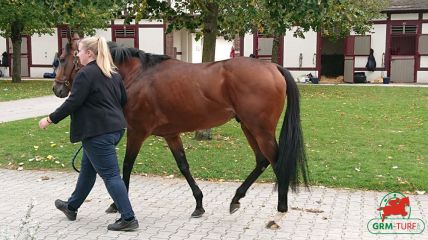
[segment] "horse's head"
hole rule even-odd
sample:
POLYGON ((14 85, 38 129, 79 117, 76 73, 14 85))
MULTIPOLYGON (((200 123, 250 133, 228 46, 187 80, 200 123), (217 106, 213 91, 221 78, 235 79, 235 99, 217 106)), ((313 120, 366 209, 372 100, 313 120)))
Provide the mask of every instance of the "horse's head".
POLYGON ((78 39, 68 42, 59 59, 60 59, 60 64, 58 68, 56 73, 56 77, 53 85, 53 89, 52 89, 56 96, 62 98, 67 97, 71 89, 72 83, 75 76, 81 67, 79 59, 77 56, 78 48, 78 42, 77 44, 78 39))
POLYGON ((400 204, 404 205, 405 206, 409 206, 410 204, 409 197, 404 197, 406 198, 402 198, 400 202, 400 204))

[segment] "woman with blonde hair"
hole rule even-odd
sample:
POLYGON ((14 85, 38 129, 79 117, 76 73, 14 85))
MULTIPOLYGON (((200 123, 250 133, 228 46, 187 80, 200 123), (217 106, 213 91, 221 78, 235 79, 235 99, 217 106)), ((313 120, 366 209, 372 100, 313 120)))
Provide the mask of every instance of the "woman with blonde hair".
POLYGON ((120 176, 117 155, 115 147, 123 136, 127 124, 123 112, 123 107, 127 101, 127 97, 121 76, 116 71, 105 39, 101 37, 88 37, 80 40, 78 48, 78 55, 80 62, 84 67, 76 74, 69 97, 62 105, 47 117, 40 120, 39 127, 44 129, 52 123, 57 123, 71 114, 70 133, 70 139, 72 143, 81 141, 83 146, 83 153, 80 172, 75 189, 68 201, 56 200, 54 205, 66 215, 68 219, 74 221, 77 215, 77 211, 93 188, 97 173, 101 176, 109 193, 119 210, 121 218, 112 224, 108 225, 108 230, 121 231, 129 231, 139 228, 138 222, 134 215, 125 185, 120 176))

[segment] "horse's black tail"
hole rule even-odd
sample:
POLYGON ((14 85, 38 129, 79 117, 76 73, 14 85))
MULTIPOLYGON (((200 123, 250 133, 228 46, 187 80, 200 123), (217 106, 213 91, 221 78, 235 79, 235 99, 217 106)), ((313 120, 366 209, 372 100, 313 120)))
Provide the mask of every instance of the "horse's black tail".
POLYGON ((290 72, 286 69, 278 65, 278 69, 284 77, 286 82, 287 105, 284 119, 280 134, 279 143, 279 149, 275 171, 279 185, 278 187, 287 192, 290 185, 293 191, 296 191, 296 187, 299 182, 299 175, 302 175, 305 186, 308 187, 309 178, 307 162, 300 117, 300 97, 298 88, 296 83, 290 72))

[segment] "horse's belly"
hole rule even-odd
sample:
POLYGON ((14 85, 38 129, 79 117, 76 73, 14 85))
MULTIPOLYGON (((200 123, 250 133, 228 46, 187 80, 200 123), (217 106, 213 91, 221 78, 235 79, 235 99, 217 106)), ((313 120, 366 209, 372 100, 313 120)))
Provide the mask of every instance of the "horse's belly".
POLYGON ((220 111, 219 110, 207 111, 202 114, 201 112, 197 113, 189 114, 185 114, 178 116, 169 116, 167 123, 161 125, 156 128, 153 132, 154 135, 162 136, 169 135, 177 134, 183 132, 189 132, 199 130, 206 129, 214 127, 219 126, 227 122, 231 119, 235 117, 235 113, 231 110, 224 109, 220 111))

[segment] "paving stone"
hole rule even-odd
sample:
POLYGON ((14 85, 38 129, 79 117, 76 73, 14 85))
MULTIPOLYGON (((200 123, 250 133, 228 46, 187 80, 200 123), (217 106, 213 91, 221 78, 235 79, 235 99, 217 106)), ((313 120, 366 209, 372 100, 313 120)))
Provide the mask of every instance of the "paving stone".
MULTIPOLYGON (((0 209, 0 234, 7 230, 9 235, 17 230, 28 209, 28 205, 34 197, 35 205, 31 213, 29 226, 39 226, 36 239, 149 239, 185 239, 244 239, 334 239, 428 239, 428 229, 422 235, 406 236, 383 236, 370 234, 367 229, 367 224, 370 219, 380 217, 377 209, 380 201, 386 193, 370 191, 354 191, 316 187, 312 187, 310 192, 290 193, 289 204, 290 210, 283 219, 280 230, 265 229, 265 224, 276 214, 277 192, 272 192, 272 184, 254 184, 241 203, 241 208, 231 216, 228 211, 230 200, 240 183, 224 183, 198 181, 204 193, 204 206, 207 212, 200 218, 194 219, 189 217, 195 206, 194 199, 185 179, 170 179, 155 177, 132 176, 131 180, 130 197, 141 227, 138 231, 127 233, 106 231, 107 225, 116 219, 119 214, 107 214, 103 212, 111 202, 102 180, 98 178, 93 190, 89 196, 90 201, 84 203, 79 211, 77 221, 68 221, 63 214, 54 207, 53 201, 58 198, 66 199, 73 190, 77 175, 73 173, 42 171, 19 171, 0 169, 0 180, 2 188, 0 195, 2 202, 0 209), (36 180, 43 176, 49 176, 50 180, 40 182, 36 180), (323 210, 323 213, 312 213, 313 209, 323 210)), ((423 218, 427 223, 428 195, 409 195, 411 199, 412 217, 423 218)))

